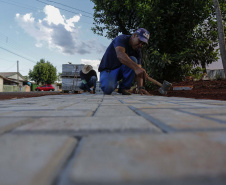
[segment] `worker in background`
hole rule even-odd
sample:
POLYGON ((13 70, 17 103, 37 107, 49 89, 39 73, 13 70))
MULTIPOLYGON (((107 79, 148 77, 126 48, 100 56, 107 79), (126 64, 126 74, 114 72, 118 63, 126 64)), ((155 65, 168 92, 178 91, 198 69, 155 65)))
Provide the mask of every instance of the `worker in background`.
POLYGON ((84 66, 80 72, 80 77, 82 81, 82 82, 79 87, 81 89, 85 91, 87 91, 91 93, 91 94, 95 94, 96 85, 97 79, 97 74, 95 70, 92 69, 94 68, 90 65, 84 65, 84 66), (92 89, 90 88, 93 87, 92 89))
POLYGON ((139 94, 145 94, 148 92, 144 90, 143 84, 143 80, 146 79, 147 74, 145 70, 141 66, 141 59, 142 57, 141 48, 148 43, 150 33, 144 28, 141 28, 131 35, 121 35, 116 37, 111 43, 108 47, 102 59, 98 69, 100 73, 100 78, 101 88, 105 94, 109 95, 116 89, 119 80, 123 80, 119 85, 118 92, 124 95, 128 95, 132 94, 127 91, 131 86, 136 74, 136 78, 138 89, 139 94))

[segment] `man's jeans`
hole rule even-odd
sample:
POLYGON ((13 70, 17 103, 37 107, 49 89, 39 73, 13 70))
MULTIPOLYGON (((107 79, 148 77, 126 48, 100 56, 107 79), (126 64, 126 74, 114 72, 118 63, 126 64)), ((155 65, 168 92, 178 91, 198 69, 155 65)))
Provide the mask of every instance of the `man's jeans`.
MULTIPOLYGON (((87 84, 89 87, 89 88, 93 86, 94 86, 94 89, 96 89, 96 85, 97 77, 96 76, 92 76, 89 82, 87 82, 87 84)), ((84 83, 81 83, 79 87, 80 89, 84 90, 88 90, 85 85, 84 83)))
MULTIPOLYGON (((135 74, 134 70, 130 68, 123 64, 120 67, 113 70, 105 70, 101 72, 100 73, 100 78, 101 88, 104 93, 104 94, 108 94, 110 95, 116 88, 118 84, 118 81, 122 79, 122 83, 119 84, 119 88, 124 89, 130 89, 132 82, 134 78, 135 74)), ((130 59, 137 63, 137 59, 135 57, 131 56, 130 55, 130 59)))

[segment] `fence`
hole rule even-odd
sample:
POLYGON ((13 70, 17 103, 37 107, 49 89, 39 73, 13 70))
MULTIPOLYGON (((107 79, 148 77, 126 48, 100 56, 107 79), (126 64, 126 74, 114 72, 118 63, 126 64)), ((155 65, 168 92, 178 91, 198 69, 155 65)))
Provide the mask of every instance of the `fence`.
POLYGON ((19 87, 15 85, 3 85, 3 92, 29 92, 30 91, 30 87, 26 85, 27 86, 19 87))

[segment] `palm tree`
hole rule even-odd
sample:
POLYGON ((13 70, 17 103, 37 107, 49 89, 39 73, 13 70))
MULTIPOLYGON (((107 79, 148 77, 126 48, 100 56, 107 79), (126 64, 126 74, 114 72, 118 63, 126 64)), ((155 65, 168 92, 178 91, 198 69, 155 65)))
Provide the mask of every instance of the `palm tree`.
POLYGON ((222 16, 218 0, 213 0, 214 5, 216 14, 217 21, 218 27, 219 43, 221 56, 224 70, 225 76, 226 78, 226 46, 225 42, 224 29, 223 25, 222 16))

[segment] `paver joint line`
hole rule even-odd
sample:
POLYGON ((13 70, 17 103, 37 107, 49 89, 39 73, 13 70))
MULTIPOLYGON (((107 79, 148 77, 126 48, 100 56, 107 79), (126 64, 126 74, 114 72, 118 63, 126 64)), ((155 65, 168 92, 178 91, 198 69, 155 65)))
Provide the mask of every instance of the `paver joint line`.
POLYGON ((74 137, 77 141, 77 145, 75 147, 73 151, 69 157, 67 161, 59 174, 56 179, 55 179, 53 184, 58 185, 71 185, 74 183, 70 182, 70 181, 69 177, 71 168, 74 163, 74 162, 77 158, 77 156, 82 147, 82 145, 84 141, 84 137, 76 137, 78 136, 74 137))
POLYGON ((212 118, 207 115, 198 114, 189 112, 184 110, 178 109, 177 110, 177 111, 188 114, 196 116, 202 118, 209 120, 211 120, 217 122, 221 124, 226 124, 226 121, 221 120, 214 118, 212 118))
POLYGON ((101 105, 99 102, 98 106, 94 112, 93 110, 93 115, 92 113, 91 117, 95 116, 95 115, 97 111, 101 105))
POLYGON ((149 115, 138 109, 132 106, 128 106, 129 108, 139 115, 143 117, 149 121, 162 130, 162 132, 167 133, 179 132, 178 131, 178 130, 169 126, 158 120, 149 115))

